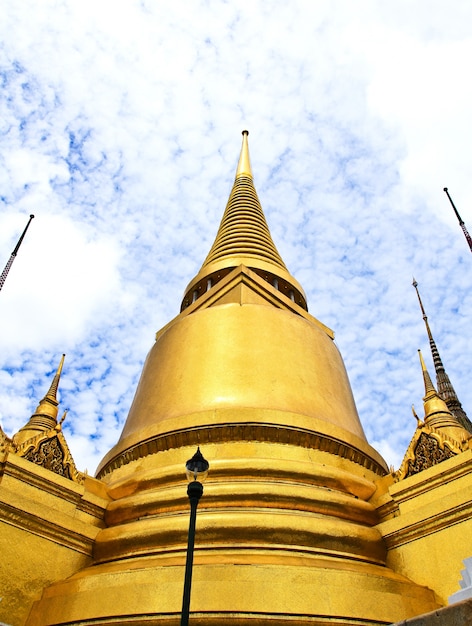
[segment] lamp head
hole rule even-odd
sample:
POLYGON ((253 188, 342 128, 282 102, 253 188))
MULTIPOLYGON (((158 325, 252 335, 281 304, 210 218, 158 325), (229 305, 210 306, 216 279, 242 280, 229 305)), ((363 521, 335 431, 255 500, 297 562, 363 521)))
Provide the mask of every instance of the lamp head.
POLYGON ((207 477, 209 468, 209 464, 200 452, 200 448, 198 447, 196 452, 193 457, 186 462, 186 472, 188 481, 191 482, 196 481, 203 482, 207 477))

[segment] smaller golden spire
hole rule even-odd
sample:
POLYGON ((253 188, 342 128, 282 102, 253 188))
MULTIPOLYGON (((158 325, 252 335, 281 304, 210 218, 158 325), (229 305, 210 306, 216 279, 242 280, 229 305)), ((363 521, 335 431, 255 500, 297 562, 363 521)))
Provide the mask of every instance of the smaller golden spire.
POLYGON ((63 354, 59 365, 53 380, 50 388, 46 396, 57 403, 57 394, 61 373, 62 375, 63 366, 65 358, 65 354, 63 354))
POLYGON ((419 357, 423 374, 425 389, 425 395, 423 399, 425 416, 424 420, 424 424, 435 429, 440 431, 447 436, 461 443, 471 438, 472 436, 459 422, 449 409, 445 401, 438 394, 432 382, 420 350, 418 350, 419 357))
POLYGON ((21 443, 43 431, 55 428, 57 424, 58 408, 59 403, 57 399, 57 392, 65 358, 65 354, 63 354, 59 365, 50 387, 47 393, 39 403, 34 414, 31 417, 26 425, 14 436, 13 441, 17 444, 21 443))
POLYGON ((63 354, 59 365, 48 392, 40 402, 33 417, 38 416, 44 416, 53 419, 55 424, 57 420, 58 412, 58 405, 57 394, 60 378, 62 372, 65 356, 65 354, 63 354))
POLYGON ((242 132, 243 140, 240 155, 235 178, 242 176, 246 176, 252 179, 253 177, 250 160, 248 142, 248 138, 249 130, 243 130, 242 132))
POLYGON ((418 353, 422 370, 425 388, 425 395, 422 401, 426 401, 431 398, 438 395, 437 394, 422 356, 421 350, 418 349, 418 353))

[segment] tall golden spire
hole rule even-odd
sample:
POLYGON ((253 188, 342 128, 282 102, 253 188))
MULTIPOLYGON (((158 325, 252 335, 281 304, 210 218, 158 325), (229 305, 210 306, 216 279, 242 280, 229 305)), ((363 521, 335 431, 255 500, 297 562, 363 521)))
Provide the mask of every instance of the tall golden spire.
POLYGON ((234 183, 214 242, 198 274, 187 287, 182 304, 183 310, 214 285, 234 268, 243 265, 253 270, 276 288, 301 306, 306 309, 306 298, 302 288, 290 274, 273 241, 254 185, 248 146, 248 131, 245 129, 234 183))
POLYGON ((453 386, 446 372, 437 347, 432 334, 421 298, 419 293, 417 281, 413 278, 412 284, 416 291, 419 303, 429 340, 431 352, 436 373, 436 381, 439 396, 446 402, 448 408, 455 416, 463 427, 472 434, 472 424, 469 419, 461 404, 453 386))
POLYGON ((49 430, 57 425, 58 409, 59 403, 57 399, 57 393, 64 362, 65 356, 63 353, 59 365, 49 389, 47 393, 39 403, 34 414, 31 417, 28 422, 14 437, 14 442, 17 444, 21 443, 43 431, 49 430))

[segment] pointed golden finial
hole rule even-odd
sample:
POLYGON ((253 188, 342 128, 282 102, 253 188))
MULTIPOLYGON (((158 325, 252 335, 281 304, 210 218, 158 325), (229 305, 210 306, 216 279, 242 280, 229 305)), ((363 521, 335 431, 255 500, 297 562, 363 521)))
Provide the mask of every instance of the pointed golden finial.
POLYGON ((417 422, 418 427, 424 426, 424 424, 420 419, 416 412, 414 404, 412 404, 411 410, 412 408, 412 413, 417 422))
POLYGON ((243 138, 241 150, 238 164, 236 174, 236 178, 243 176, 249 177, 252 179, 253 177, 250 160, 248 144, 248 137, 249 131, 243 129, 242 134, 243 138))
POLYGON ((423 374, 424 383, 425 387, 425 393, 424 400, 428 399, 433 396, 437 395, 437 393, 432 382, 428 371, 425 364, 424 360, 422 356, 421 350, 418 350, 418 353, 423 374))
POLYGON ((44 399, 48 398, 51 402, 51 400, 57 404, 57 394, 60 378, 62 371, 65 358, 65 354, 63 354, 59 365, 49 390, 46 395, 44 399))
POLYGON ((64 412, 62 417, 56 426, 56 430, 59 431, 62 429, 62 425, 66 418, 68 411, 68 409, 67 408, 64 412))

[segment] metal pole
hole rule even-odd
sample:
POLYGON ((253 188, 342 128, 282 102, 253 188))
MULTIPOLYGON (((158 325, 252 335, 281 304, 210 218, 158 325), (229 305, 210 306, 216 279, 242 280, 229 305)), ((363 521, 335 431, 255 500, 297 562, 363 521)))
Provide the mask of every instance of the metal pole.
POLYGON ((448 188, 445 187, 444 190, 453 208, 460 225, 462 229, 467 242, 472 253, 472 238, 469 233, 466 227, 464 222, 461 217, 448 191, 448 188))
POLYGON ((12 253, 3 271, 0 276, 0 291, 4 285, 9 272, 14 260, 15 260, 21 244, 24 238, 30 224, 35 215, 31 214, 29 220, 12 253))
POLYGON ((200 482, 195 480, 189 483, 187 491, 191 507, 190 514, 186 562, 184 587, 182 607, 181 618, 181 626, 188 626, 189 620, 190 602, 193 562, 197 508, 200 499, 203 493, 203 486, 200 482))

